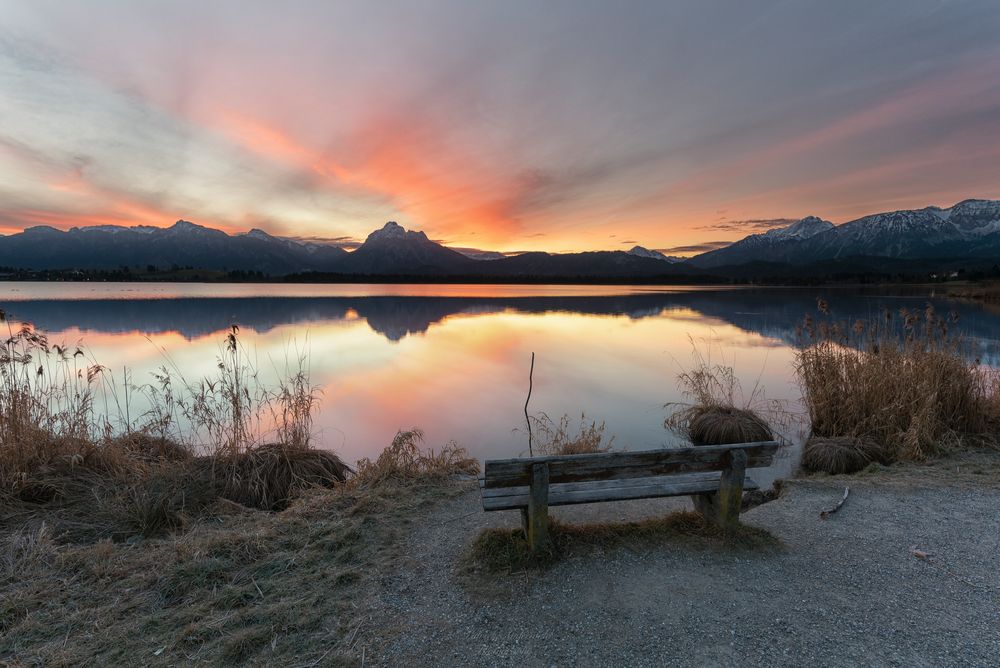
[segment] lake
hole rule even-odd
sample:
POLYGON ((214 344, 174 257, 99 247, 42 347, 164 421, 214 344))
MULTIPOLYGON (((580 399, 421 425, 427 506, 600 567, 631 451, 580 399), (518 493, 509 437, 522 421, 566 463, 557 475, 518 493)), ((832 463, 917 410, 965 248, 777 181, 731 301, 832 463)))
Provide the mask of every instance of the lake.
MULTIPOLYGON (((930 301, 942 313, 957 311, 960 325, 984 361, 995 365, 1000 358, 1000 314, 979 304, 946 301, 929 289, 758 288, 526 285, 363 285, 36 283, 0 283, 0 309, 47 332, 51 342, 85 346, 91 356, 118 374, 127 366, 135 383, 149 382, 157 369, 166 364, 190 380, 212 374, 230 325, 240 326, 240 337, 265 379, 281 370, 297 351, 307 352, 312 382, 324 390, 316 422, 318 442, 350 461, 377 454, 400 428, 422 427, 432 448, 453 439, 477 458, 518 456, 527 452, 524 411, 532 351, 536 354, 529 411, 603 421, 616 446, 638 451, 678 441, 662 427, 667 403, 684 401, 676 376, 693 365, 695 348, 710 362, 732 364, 747 394, 759 382, 769 399, 782 400, 795 412, 799 395, 793 372, 796 327, 807 313, 816 314, 816 297, 827 299, 833 316, 849 321, 879 314, 881 309, 922 308, 930 301)), ((802 435, 793 426, 787 435, 794 440, 802 435)))

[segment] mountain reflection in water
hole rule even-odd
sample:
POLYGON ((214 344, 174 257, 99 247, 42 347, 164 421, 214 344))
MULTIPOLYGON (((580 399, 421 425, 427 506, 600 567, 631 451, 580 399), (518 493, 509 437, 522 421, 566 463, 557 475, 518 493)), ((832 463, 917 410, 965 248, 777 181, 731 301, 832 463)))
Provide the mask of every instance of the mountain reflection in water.
POLYGON ((987 311, 979 304, 952 301, 921 294, 888 294, 849 292, 842 289, 804 288, 800 289, 756 289, 571 296, 410 296, 384 295, 337 297, 244 297, 145 299, 62 299, 26 300, 7 304, 11 315, 52 333, 70 329, 106 333, 136 332, 145 334, 175 332, 190 340, 223 331, 233 324, 262 333, 284 325, 362 318, 373 330, 393 342, 410 335, 422 333, 451 316, 513 312, 527 314, 568 313, 638 319, 663 316, 684 310, 793 345, 796 341, 796 330, 806 314, 816 314, 816 298, 821 295, 830 302, 830 318, 850 323, 877 315, 884 309, 923 309, 929 302, 942 314, 953 311, 959 315, 959 331, 979 344, 983 360, 996 360, 1000 314, 987 311))

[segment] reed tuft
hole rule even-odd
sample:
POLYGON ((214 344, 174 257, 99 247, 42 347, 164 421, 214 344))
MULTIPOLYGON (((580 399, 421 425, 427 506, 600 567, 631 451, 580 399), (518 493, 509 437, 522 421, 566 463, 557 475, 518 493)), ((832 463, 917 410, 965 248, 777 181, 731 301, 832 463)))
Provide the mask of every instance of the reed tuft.
POLYGON ((694 346, 695 363, 692 370, 684 372, 677 377, 683 394, 692 400, 686 404, 667 404, 669 412, 663 427, 685 438, 695 445, 719 445, 773 440, 774 432, 761 413, 766 411, 775 416, 782 414, 777 404, 768 408, 762 387, 757 383, 749 394, 744 393, 733 366, 722 363, 714 364, 694 346))

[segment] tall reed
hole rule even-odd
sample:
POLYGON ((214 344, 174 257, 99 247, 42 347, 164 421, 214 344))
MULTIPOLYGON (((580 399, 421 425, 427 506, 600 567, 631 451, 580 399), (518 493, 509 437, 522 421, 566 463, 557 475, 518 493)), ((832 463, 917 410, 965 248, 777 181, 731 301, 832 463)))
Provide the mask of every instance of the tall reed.
POLYGON ((14 324, 0 311, 8 335, 0 350, 0 497, 36 501, 78 495, 103 484, 116 499, 122 489, 129 492, 126 506, 142 506, 159 516, 177 504, 205 496, 203 490, 255 507, 279 508, 297 486, 343 482, 351 470, 333 453, 310 447, 319 390, 309 382, 308 357, 300 354, 271 385, 262 381, 258 368, 233 325, 221 346, 214 374, 190 383, 169 360, 148 384, 134 385, 126 369, 120 384, 105 367, 92 361, 80 347, 71 349, 50 343, 45 335, 27 324, 14 324), (143 397, 144 410, 136 411, 137 397, 143 397), (197 495, 189 493, 195 487, 203 488, 197 495))
POLYGON ((959 319, 955 313, 942 318, 929 303, 924 310, 884 311, 880 316, 848 325, 830 319, 828 305, 820 299, 818 305, 822 318, 807 317, 800 328, 796 370, 814 436, 826 438, 846 437, 880 447, 876 458, 884 461, 913 460, 937 455, 973 437, 989 437, 995 431, 1000 403, 1000 380, 997 373, 972 356, 966 341, 953 331, 959 319))

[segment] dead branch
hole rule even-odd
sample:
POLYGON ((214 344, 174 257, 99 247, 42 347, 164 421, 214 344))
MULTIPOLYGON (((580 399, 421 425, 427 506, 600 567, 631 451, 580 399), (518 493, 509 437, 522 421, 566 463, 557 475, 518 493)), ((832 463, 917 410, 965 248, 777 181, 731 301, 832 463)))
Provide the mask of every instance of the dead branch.
POLYGON ((839 502, 831 508, 820 512, 820 519, 827 519, 828 516, 835 513, 839 511, 844 504, 848 498, 850 491, 850 487, 845 487, 843 496, 839 502))

